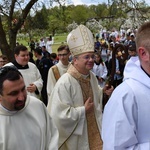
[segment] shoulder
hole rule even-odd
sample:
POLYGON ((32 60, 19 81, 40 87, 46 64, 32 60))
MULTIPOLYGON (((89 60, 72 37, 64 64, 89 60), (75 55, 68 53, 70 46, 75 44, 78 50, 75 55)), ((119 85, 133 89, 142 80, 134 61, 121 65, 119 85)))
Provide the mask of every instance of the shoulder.
POLYGON ((50 69, 50 72, 53 72, 53 74, 56 73, 54 74, 58 73, 57 74, 59 73, 58 66, 57 65, 53 65, 50 69))
POLYGON ((4 67, 7 66, 13 66, 15 65, 11 62, 10 62, 6 64, 5 63, 4 67))
POLYGON ((50 68, 53 69, 57 69, 59 67, 56 65, 58 64, 54 65, 50 68))
POLYGON ((38 120, 45 121, 45 116, 48 115, 48 114, 45 104, 40 100, 32 96, 29 96, 28 94, 26 102, 27 103, 25 109, 24 107, 24 111, 29 118, 31 115, 32 120, 34 118, 38 120))
POLYGON ((97 81, 97 79, 95 75, 95 72, 94 74, 91 70, 90 73, 90 78, 93 80, 97 81))
POLYGON ((123 82, 118 86, 115 88, 110 98, 110 101, 113 101, 119 104, 125 103, 124 102, 129 100, 130 98, 130 103, 135 96, 134 97, 134 93, 131 87, 124 81, 125 82, 123 82))
POLYGON ((80 91, 80 85, 78 81, 68 73, 66 73, 62 75, 56 83, 56 84, 53 91, 54 91, 55 94, 62 93, 64 95, 66 94, 64 94, 67 90, 67 94, 69 94, 74 95, 79 89, 80 91))
POLYGON ((75 88, 75 84, 78 83, 77 80, 68 73, 66 73, 62 75, 59 79, 56 84, 58 84, 60 87, 60 85, 68 87, 70 86, 74 86, 75 88))
POLYGON ((27 97, 28 105, 34 108, 37 107, 35 108, 39 107, 37 108, 42 108, 43 110, 44 104, 40 99, 39 99, 33 96, 27 95, 27 97))
POLYGON ((36 69, 36 65, 34 63, 30 62, 28 62, 29 67, 35 67, 36 69))
POLYGON ((37 66, 34 64, 30 62, 28 62, 29 69, 32 71, 33 68, 34 71, 38 70, 37 66))

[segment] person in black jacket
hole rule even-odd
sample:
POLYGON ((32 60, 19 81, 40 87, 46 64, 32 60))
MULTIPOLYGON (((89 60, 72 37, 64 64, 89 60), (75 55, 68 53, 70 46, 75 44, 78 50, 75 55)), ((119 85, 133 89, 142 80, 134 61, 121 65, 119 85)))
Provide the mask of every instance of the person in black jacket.
POLYGON ((42 49, 39 47, 34 50, 34 54, 37 59, 35 62, 35 63, 41 74, 43 81, 43 88, 41 92, 42 99, 45 105, 47 105, 48 100, 46 86, 47 88, 47 78, 49 69, 54 65, 51 59, 49 58, 44 57, 42 54, 42 49))
POLYGON ((125 65, 125 61, 122 61, 121 56, 121 52, 118 51, 116 54, 116 56, 115 60, 112 60, 112 58, 109 60, 108 65, 108 77, 110 75, 113 68, 112 64, 114 63, 114 62, 111 61, 115 61, 115 73, 114 74, 113 87, 115 88, 120 84, 122 83, 123 77, 123 73, 125 65))

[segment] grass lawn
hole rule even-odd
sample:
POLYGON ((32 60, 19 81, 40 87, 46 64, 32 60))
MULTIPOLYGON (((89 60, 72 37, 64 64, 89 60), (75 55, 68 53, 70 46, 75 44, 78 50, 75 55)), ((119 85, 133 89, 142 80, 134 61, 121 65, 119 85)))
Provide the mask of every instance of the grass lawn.
MULTIPOLYGON (((54 37, 54 44, 52 46, 52 51, 56 53, 57 53, 57 50, 60 45, 65 44, 66 44, 66 41, 67 35, 65 32, 64 34, 56 35, 54 37)), ((28 47, 29 49, 28 40, 29 39, 20 39, 22 40, 17 39, 17 42, 18 40, 19 44, 22 44, 28 47)))
MULTIPOLYGON (((63 33, 65 34, 58 34, 54 36, 54 44, 52 46, 52 51, 56 53, 57 53, 57 50, 60 45, 65 44, 66 44, 67 33, 63 33)), ((30 49, 29 48, 28 41, 30 41, 26 38, 27 39, 19 39, 21 40, 17 39, 17 43, 18 41, 20 45, 21 44, 25 45, 28 49, 29 51, 30 49)), ((1 52, 0 50, 0 54, 1 56, 1 52)))

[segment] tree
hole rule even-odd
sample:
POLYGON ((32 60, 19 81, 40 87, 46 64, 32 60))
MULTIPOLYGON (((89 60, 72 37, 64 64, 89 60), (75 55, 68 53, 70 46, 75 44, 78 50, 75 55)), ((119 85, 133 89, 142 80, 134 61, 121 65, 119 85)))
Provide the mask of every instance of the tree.
POLYGON ((2 54, 5 54, 11 62, 13 58, 13 50, 16 45, 16 39, 18 31, 21 29, 24 24, 25 20, 26 19, 28 14, 29 14, 30 10, 33 6, 38 0, 31 0, 25 3, 24 2, 23 0, 2 0, 0 3, 0 47, 2 54), (16 14, 17 11, 17 16, 16 14))
POLYGON ((89 15, 90 14, 88 10, 90 9, 85 5, 76 5, 78 6, 74 7, 73 11, 70 12, 70 16, 72 21, 74 21, 78 24, 82 23, 83 25, 85 23, 88 18, 90 18, 89 15))
POLYGON ((34 20, 32 28, 34 29, 38 28, 39 29, 48 29, 48 11, 43 3, 42 9, 36 12, 35 16, 32 18, 34 20))
POLYGON ((49 10, 49 15, 50 13, 49 18, 49 29, 54 37, 55 34, 57 30, 58 31, 65 32, 66 30, 67 21, 66 17, 67 19, 66 14, 66 6, 59 5, 61 6, 56 6, 53 8, 49 10))

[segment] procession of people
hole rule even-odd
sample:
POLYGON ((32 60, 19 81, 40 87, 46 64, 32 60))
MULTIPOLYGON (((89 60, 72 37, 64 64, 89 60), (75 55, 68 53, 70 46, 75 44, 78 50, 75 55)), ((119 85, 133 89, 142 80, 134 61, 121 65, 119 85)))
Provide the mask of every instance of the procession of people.
POLYGON ((149 91, 150 87, 149 79, 150 75, 150 22, 145 22, 136 30, 118 32, 114 30, 110 32, 102 32, 94 37, 92 32, 86 26, 81 24, 67 35, 66 43, 59 46, 56 53, 53 53, 52 46, 55 43, 50 35, 46 43, 42 37, 37 44, 32 39, 29 44, 30 50, 27 46, 21 45, 17 45, 14 49, 14 61, 9 62, 5 55, 0 55, 0 146, 0 150, 92 150, 150 150, 150 129, 149 125, 150 99, 149 91), (31 62, 32 57, 37 58, 31 62), (29 55, 30 51, 33 55, 29 55))

